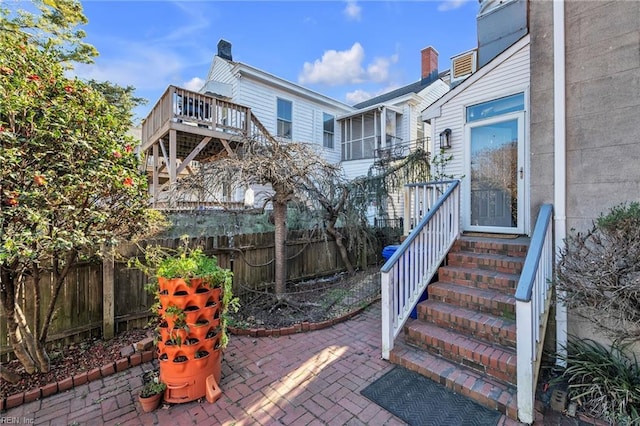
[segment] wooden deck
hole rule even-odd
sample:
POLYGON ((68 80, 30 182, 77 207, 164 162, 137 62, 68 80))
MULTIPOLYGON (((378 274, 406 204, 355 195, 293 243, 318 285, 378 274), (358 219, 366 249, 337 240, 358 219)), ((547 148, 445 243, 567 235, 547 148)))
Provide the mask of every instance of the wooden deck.
POLYGON ((249 107, 237 104, 209 95, 173 86, 169 86, 142 123, 142 142, 141 151, 144 155, 149 175, 152 200, 154 206, 160 199, 161 193, 169 194, 170 189, 179 177, 187 174, 200 163, 210 162, 228 155, 233 155, 239 147, 250 138, 273 139, 264 126, 253 116, 249 107))

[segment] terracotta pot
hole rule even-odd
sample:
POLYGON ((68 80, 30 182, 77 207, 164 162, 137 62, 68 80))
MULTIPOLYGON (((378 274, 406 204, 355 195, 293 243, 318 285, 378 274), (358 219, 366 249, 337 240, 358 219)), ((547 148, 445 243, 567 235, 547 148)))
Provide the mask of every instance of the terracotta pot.
POLYGON ((192 279, 187 282, 181 279, 166 279, 158 276, 160 291, 164 293, 160 295, 160 307, 159 312, 166 326, 160 328, 160 336, 162 340, 158 343, 160 378, 167 386, 164 397, 165 401, 172 403, 180 403, 202 398, 206 393, 206 379, 212 375, 218 383, 221 377, 221 350, 217 349, 221 336, 220 328, 221 299, 222 289, 218 287, 212 289, 200 279, 192 279), (171 304, 184 310, 184 321, 189 327, 174 327, 178 316, 165 314, 171 304), (167 345, 171 338, 180 337, 180 345, 167 345), (207 339, 207 333, 216 329, 216 334, 207 339), (207 320, 206 324, 196 325, 199 320, 207 320), (194 339, 194 344, 188 344, 189 339, 194 339), (197 359, 195 354, 199 352, 202 356, 197 359))
POLYGON ((156 409, 160 404, 162 397, 162 393, 160 393, 155 395, 145 398, 139 395, 139 401, 142 408, 144 412, 150 412, 156 409))

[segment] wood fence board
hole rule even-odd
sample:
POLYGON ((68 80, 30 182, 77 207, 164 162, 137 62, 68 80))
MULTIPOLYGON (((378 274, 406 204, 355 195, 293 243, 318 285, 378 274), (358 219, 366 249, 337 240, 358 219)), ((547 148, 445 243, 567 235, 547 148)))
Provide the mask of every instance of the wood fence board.
MULTIPOLYGON (((206 236, 190 239, 190 246, 201 245, 207 254, 216 256, 219 266, 234 270, 233 287, 236 294, 243 292, 242 288, 261 288, 267 283, 272 283, 275 277, 275 263, 274 232, 227 236, 206 236)), ((75 335, 82 336, 102 328, 102 262, 85 262, 73 268, 65 282, 57 303, 57 313, 50 330, 50 335, 60 339, 75 335)), ((127 257, 142 256, 139 246, 124 242, 116 249, 121 256, 115 264, 114 279, 116 328, 138 325, 145 321, 154 298, 144 288, 149 279, 142 271, 126 267, 127 257)), ((329 274, 344 270, 344 265, 333 240, 326 240, 321 232, 291 231, 288 236, 287 252, 287 279, 291 281, 329 274)), ((50 274, 44 274, 41 283, 41 314, 44 318, 51 295, 53 283, 50 274)), ((20 305, 31 318, 35 315, 32 283, 27 283, 25 291, 19 293, 20 305)), ((139 244, 143 247, 158 245, 175 250, 181 243, 179 238, 149 240, 139 244)), ((8 349, 7 334, 0 332, 0 353, 6 353, 8 349)), ((0 322, 5 320, 0 310, 0 322)))

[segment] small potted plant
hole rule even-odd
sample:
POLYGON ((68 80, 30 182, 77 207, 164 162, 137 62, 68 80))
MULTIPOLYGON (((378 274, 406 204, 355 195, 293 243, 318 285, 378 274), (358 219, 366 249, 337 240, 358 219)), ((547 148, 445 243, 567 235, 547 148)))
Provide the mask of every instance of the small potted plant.
POLYGON ((139 394, 139 401, 144 412, 149 412, 155 410, 160 404, 163 394, 166 389, 166 384, 160 381, 157 375, 153 374, 152 376, 147 378, 143 387, 139 394))

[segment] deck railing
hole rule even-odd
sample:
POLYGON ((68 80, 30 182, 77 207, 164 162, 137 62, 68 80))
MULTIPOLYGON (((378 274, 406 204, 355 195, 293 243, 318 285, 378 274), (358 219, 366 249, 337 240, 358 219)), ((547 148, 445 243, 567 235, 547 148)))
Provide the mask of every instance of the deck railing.
POLYGON ((521 421, 528 424, 533 423, 534 417, 533 413, 536 384, 540 367, 540 362, 551 301, 551 285, 553 265, 553 248, 551 218, 553 209, 551 205, 545 204, 540 209, 523 269, 515 294, 516 302, 517 356, 517 390, 518 416, 521 421))
POLYGON ((442 182, 434 182, 408 185, 405 189, 407 193, 405 199, 410 205, 405 207, 405 211, 413 204, 413 212, 410 216, 420 221, 381 269, 382 313, 382 357, 388 360, 395 339, 453 244, 459 235, 460 191, 459 180, 442 182))
POLYGON ((239 134, 249 137, 271 138, 265 127, 252 115, 250 108, 242 105, 220 99, 213 96, 192 91, 174 86, 169 86, 157 102, 142 124, 142 139, 143 143, 171 121, 189 125, 203 127, 233 134, 239 134))

